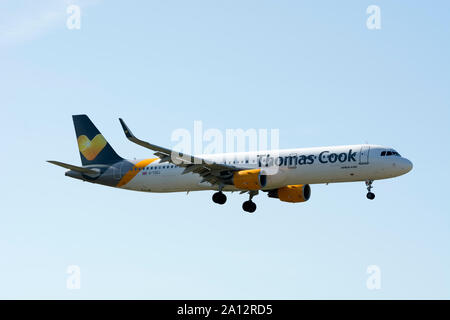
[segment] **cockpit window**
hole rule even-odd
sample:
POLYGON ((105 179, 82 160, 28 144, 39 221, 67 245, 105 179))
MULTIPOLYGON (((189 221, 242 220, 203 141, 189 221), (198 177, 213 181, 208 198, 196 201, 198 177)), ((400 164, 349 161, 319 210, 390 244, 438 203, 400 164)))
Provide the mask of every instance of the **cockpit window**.
POLYGON ((381 156, 394 156, 401 157, 401 155, 397 152, 393 150, 386 150, 381 152, 381 156))

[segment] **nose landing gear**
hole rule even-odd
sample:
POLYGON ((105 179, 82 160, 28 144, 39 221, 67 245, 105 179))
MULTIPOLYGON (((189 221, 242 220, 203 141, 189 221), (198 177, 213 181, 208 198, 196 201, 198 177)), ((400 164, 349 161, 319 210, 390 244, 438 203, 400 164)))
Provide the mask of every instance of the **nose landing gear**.
POLYGON ((367 187, 368 192, 366 196, 368 200, 374 200, 375 198, 375 194, 370 190, 374 187, 372 186, 373 180, 368 180, 365 182, 367 187))

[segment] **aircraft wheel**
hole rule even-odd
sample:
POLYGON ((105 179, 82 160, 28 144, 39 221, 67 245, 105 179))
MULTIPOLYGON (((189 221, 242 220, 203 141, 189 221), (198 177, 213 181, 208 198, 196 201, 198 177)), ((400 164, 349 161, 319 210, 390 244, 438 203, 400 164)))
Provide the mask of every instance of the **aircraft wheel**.
POLYGON ((255 212, 257 207, 255 203, 254 202, 249 200, 250 201, 245 201, 242 206, 243 210, 249 213, 251 213, 255 212))
POLYGON ((227 198, 225 194, 221 192, 218 192, 214 193, 212 198, 213 202, 214 202, 221 205, 225 204, 227 198))
POLYGON ((367 195, 367 199, 371 200, 375 199, 375 194, 371 192, 368 192, 367 195))

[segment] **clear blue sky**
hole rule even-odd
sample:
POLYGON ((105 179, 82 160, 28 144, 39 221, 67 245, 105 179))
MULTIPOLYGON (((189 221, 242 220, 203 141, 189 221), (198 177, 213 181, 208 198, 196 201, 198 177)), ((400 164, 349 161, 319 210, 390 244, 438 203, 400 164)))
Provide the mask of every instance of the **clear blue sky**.
POLYGON ((272 0, 206 1, 8 1, 0 2, 0 103, 2 114, 2 164, 0 242, 0 298, 266 298, 450 298, 450 224, 448 195, 450 47, 449 3, 445 1, 276 1, 272 0), (234 193, 224 207, 211 202, 211 192, 160 194, 138 193, 89 184, 67 178, 63 170, 44 162, 49 159, 80 164, 71 114, 87 113, 120 155, 131 158, 151 157, 152 153, 125 140, 117 118, 122 116, 139 136, 160 145, 171 146, 170 134, 177 128, 192 129, 194 120, 201 120, 206 128, 280 128, 280 146, 286 148, 365 143, 389 145, 414 162, 414 171, 396 179, 375 182, 376 201, 367 201, 364 183, 313 185, 310 202, 290 205, 262 195, 255 198, 259 210, 253 215, 244 214, 240 205, 247 197, 234 193), (81 5, 81 30, 66 29, 66 3, 81 5), (75 264, 81 267, 81 290, 66 290, 66 267, 75 264), (381 30, 366 29, 366 8, 372 4, 381 6, 381 30), (366 289, 366 267, 377 264, 381 269, 381 290, 366 289))

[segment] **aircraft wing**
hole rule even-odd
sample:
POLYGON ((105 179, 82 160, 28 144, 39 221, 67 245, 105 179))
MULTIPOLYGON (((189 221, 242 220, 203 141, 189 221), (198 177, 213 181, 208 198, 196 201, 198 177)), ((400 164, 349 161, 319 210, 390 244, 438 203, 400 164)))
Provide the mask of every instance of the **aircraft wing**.
POLYGON ((121 124, 127 139, 139 145, 149 149, 155 151, 155 155, 161 159, 161 162, 169 162, 184 168, 183 175, 190 172, 199 174, 203 178, 202 182, 208 182, 212 184, 222 184, 224 178, 229 177, 235 171, 243 170, 243 168, 238 168, 234 166, 208 161, 194 156, 181 153, 173 150, 158 146, 136 138, 123 120, 119 118, 121 124))

